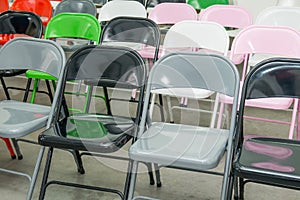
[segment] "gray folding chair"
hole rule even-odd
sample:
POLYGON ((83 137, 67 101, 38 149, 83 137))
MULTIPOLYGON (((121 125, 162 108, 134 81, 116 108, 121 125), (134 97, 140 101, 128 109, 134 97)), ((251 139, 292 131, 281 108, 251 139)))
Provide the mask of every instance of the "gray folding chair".
POLYGON ((131 179, 129 194, 129 199, 132 199, 134 191, 138 167, 138 162, 148 162, 157 163, 162 167, 168 167, 199 172, 204 172, 223 176, 222 199, 227 199, 227 189, 229 181, 229 171, 231 167, 232 149, 232 141, 235 124, 239 86, 239 76, 235 66, 224 56, 215 54, 207 54, 180 52, 182 53, 172 53, 158 60, 150 72, 139 132, 138 139, 129 149, 129 156, 133 161, 133 173, 131 179), (229 126, 223 129, 210 128, 209 124, 205 125, 196 125, 176 124, 161 122, 148 122, 148 129, 145 130, 148 113, 149 100, 151 93, 156 90, 170 90, 175 95, 179 88, 186 88, 187 90, 198 89, 207 89, 218 93, 227 94, 234 98, 234 102, 231 114, 231 122, 229 126), (225 151, 227 151, 224 169, 222 172, 208 171, 218 166, 220 161, 223 156, 225 151))
MULTIPOLYGON (((65 55, 61 47, 53 41, 33 38, 23 38, 19 37, 9 41, 0 50, 0 69, 5 70, 18 69, 16 70, 32 69, 42 71, 50 74, 60 80, 65 63, 65 55)), ((53 101, 52 106, 48 106, 23 102, 12 100, 6 100, 0 101, 0 115, 2 116, 0 122, 0 137, 11 138, 19 138, 27 135, 44 127, 49 128, 52 121, 53 115, 56 111, 57 101, 60 93, 56 92, 53 101)), ((27 199, 31 199, 37 176, 39 170, 45 147, 41 147, 35 167, 34 172, 32 176, 21 172, 0 168, 0 171, 10 173, 27 177, 30 181, 30 186, 27 195, 27 199)), ((58 80, 57 92, 61 86, 61 82, 58 80)), ((30 141, 23 139, 19 139, 23 141, 34 143, 34 141, 30 141)))

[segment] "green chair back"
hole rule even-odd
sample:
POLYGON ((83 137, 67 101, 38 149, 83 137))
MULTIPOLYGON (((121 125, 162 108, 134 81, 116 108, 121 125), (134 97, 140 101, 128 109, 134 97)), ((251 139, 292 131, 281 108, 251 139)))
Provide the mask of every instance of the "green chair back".
POLYGON ((99 43, 100 35, 101 31, 101 27, 97 19, 93 16, 89 14, 83 13, 60 13, 52 18, 48 24, 45 31, 44 37, 45 39, 56 38, 74 38, 85 39, 93 41, 97 44, 99 43))
POLYGON ((227 5, 229 4, 229 0, 188 0, 187 3, 194 7, 197 11, 198 10, 204 9, 212 5, 218 4, 222 4, 227 5))

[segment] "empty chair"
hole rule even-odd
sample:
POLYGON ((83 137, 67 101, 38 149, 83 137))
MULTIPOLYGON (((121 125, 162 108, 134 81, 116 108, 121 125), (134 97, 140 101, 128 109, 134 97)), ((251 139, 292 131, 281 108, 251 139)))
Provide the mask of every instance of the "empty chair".
POLYGON ((187 4, 183 3, 161 3, 157 5, 149 12, 148 18, 160 25, 164 25, 164 24, 168 25, 172 25, 180 21, 187 20, 197 20, 197 15, 198 17, 196 10, 191 6, 187 4))
MULTIPOLYGON (((32 69, 44 71, 58 78, 57 91, 61 89, 61 78, 65 63, 65 56, 61 47, 55 42, 48 40, 33 38, 15 38, 12 40, 8 41, 5 45, 0 48, 0 61, 1 59, 0 67, 2 70, 11 69, 32 69)), ((52 107, 38 104, 32 104, 24 102, 20 102, 15 100, 4 100, 0 102, 0 108, 1 116, 4 116, 0 123, 0 137, 11 138, 21 138, 34 132, 44 127, 50 127, 53 119, 53 115, 55 114, 60 93, 56 92, 54 96, 52 107)), ((0 170, 1 172, 10 173, 23 176, 29 179, 30 185, 27 195, 27 199, 31 199, 37 176, 43 156, 44 147, 41 147, 38 156, 36 164, 32 176, 21 172, 2 168, 0 170)), ((36 140, 31 142, 36 143, 36 140)))
MULTIPOLYGON (((42 34, 43 28, 42 22, 39 16, 31 12, 21 11, 5 11, 0 14, 0 33, 1 37, 0 41, 0 45, 4 45, 8 41, 16 37, 30 37, 41 38, 42 34)), ((6 85, 5 79, 11 79, 16 77, 14 76, 20 75, 26 72, 26 69, 19 70, 13 69, 8 70, 0 70, 0 79, 4 93, 5 93, 6 99, 10 100, 11 98, 9 93, 9 89, 25 90, 25 87, 14 87, 6 85)), ((23 159, 17 143, 14 138, 12 141, 14 145, 18 159, 23 159)), ((8 139, 4 139, 11 154, 12 158, 16 157, 8 139)), ((28 80, 27 85, 30 85, 30 80, 28 80)))
POLYGON ((253 22, 251 14, 243 7, 235 5, 212 5, 202 10, 199 16, 199 20, 202 21, 212 21, 220 24, 224 26, 231 29, 227 31, 229 35, 230 36, 234 37, 239 29, 241 29, 253 24, 253 22))
MULTIPOLYGON (((47 39, 51 39, 55 40, 62 45, 63 49, 67 52, 73 52, 80 47, 90 44, 98 44, 100 36, 101 30, 100 24, 95 17, 89 14, 83 13, 60 13, 52 18, 48 24, 46 28, 44 38, 47 39), (68 45, 68 42, 72 44, 68 45)), ((31 70, 26 71, 26 75, 28 78, 35 79, 34 83, 33 90, 30 102, 34 102, 36 94, 38 90, 38 81, 41 79, 55 81, 56 78, 44 73, 31 70)))
POLYGON ((300 151, 299 134, 296 140, 284 139, 273 134, 266 134, 268 131, 261 131, 264 124, 256 125, 256 136, 249 132, 249 124, 245 123, 246 100, 265 99, 266 102, 270 98, 283 98, 290 99, 300 97, 299 89, 300 69, 300 60, 291 58, 274 58, 264 61, 256 65, 247 75, 243 85, 240 102, 236 136, 236 148, 233 163, 233 172, 236 182, 235 199, 244 199, 245 184, 249 182, 255 182, 259 184, 263 184, 300 190, 300 186, 299 157, 300 151))
POLYGON ((251 14, 253 17, 254 22, 256 18, 259 13, 264 9, 272 6, 276 6, 278 2, 278 0, 263 0, 265 1, 257 0, 250 0, 252 1, 246 0, 233 0, 233 4, 236 5, 241 6, 247 9, 251 14))
MULTIPOLYGON (((300 44, 300 33, 292 28, 286 27, 264 26, 252 25, 242 30, 235 38, 232 45, 232 48, 230 57, 237 55, 245 55, 244 67, 242 74, 241 83, 242 85, 246 74, 251 68, 248 64, 248 59, 250 55, 254 53, 259 54, 269 54, 284 57, 289 57, 300 58, 300 49, 298 48, 300 44)), ((272 119, 267 119, 260 117, 254 117, 248 116, 248 118, 255 120, 260 120, 267 121, 275 123, 282 123, 290 125, 289 131, 288 138, 292 139, 294 134, 296 118, 298 107, 298 99, 288 98, 272 98, 270 99, 263 99, 247 100, 245 105, 252 107, 269 109, 280 110, 286 110, 292 106, 291 120, 289 121, 276 120, 273 116, 272 119)), ((219 120, 218 126, 222 125, 220 124, 224 107, 224 103, 230 104, 231 100, 225 96, 221 95, 220 102, 221 102, 219 120)))
MULTIPOLYGON (((146 71, 145 64, 141 56, 134 50, 124 47, 115 47, 90 45, 77 50, 68 60, 64 80, 77 80, 88 81, 91 86, 95 88, 90 90, 91 96, 95 92, 97 87, 101 87, 105 86, 112 89, 111 95, 115 94, 113 90, 122 88, 127 89, 138 89, 140 93, 138 103, 135 108, 133 113, 129 113, 129 106, 127 102, 123 108, 125 112, 121 113, 122 114, 113 112, 109 114, 103 113, 103 105, 95 103, 90 103, 91 109, 86 113, 79 113, 62 117, 57 114, 55 118, 56 122, 53 126, 42 133, 39 137, 39 143, 45 146, 50 146, 49 150, 40 193, 40 199, 44 198, 47 186, 51 184, 56 184, 83 188, 97 190, 105 192, 111 192, 119 196, 123 199, 126 199, 129 173, 125 183, 124 193, 112 188, 82 185, 77 183, 68 183, 64 180, 52 181, 47 180, 50 167, 53 150, 55 148, 78 150, 89 155, 98 156, 102 156, 113 159, 129 160, 127 156, 127 150, 121 151, 124 145, 136 137, 141 114, 146 76, 146 71), (120 152, 126 152, 124 156, 119 156, 124 154, 112 155, 109 153, 120 152)), ((66 105, 62 100, 61 105, 58 109, 68 110, 66 105)), ((76 101, 78 97, 75 94, 71 101, 76 101)), ((65 94, 62 89, 59 94, 65 94)), ((100 170, 101 176, 105 175, 110 176, 110 174, 101 174, 100 170)))
MULTIPOLYGON (((163 50, 162 54, 166 54, 170 52, 177 51, 204 51, 217 52, 221 54, 226 56, 228 52, 229 44, 229 37, 224 27, 214 22, 198 21, 185 20, 177 23, 170 28, 166 34, 164 39, 163 46, 163 50)), ((156 93, 157 94, 167 95, 167 106, 169 111, 170 121, 173 122, 172 105, 169 97, 174 95, 167 90, 154 90, 152 98, 154 103, 156 93)), ((180 102, 181 106, 175 108, 185 109, 189 109, 181 105, 187 105, 187 98, 195 99, 195 95, 190 95, 190 90, 182 88, 177 88, 177 92, 181 93, 182 97, 188 97, 180 102)), ((198 95, 196 99, 204 99, 210 97, 213 93, 212 91, 200 89, 195 89, 198 95)), ((214 126, 215 116, 212 116, 211 126, 214 126)), ((190 109, 190 111, 195 111, 194 109, 190 109)), ((215 106, 219 105, 216 102, 215 106)), ((200 111, 197 108, 196 111, 200 111)), ((153 108, 153 104, 151 107, 153 108)))
MULTIPOLYGON (((239 87, 239 77, 235 66, 224 56, 215 54, 205 54, 193 52, 180 52, 176 53, 171 53, 159 59, 154 65, 149 75, 145 99, 138 137, 137 141, 129 148, 129 157, 134 160, 133 167, 133 173, 131 177, 131 182, 129 195, 128 199, 132 199, 136 181, 138 162, 151 162, 159 164, 160 167, 167 167, 198 172, 207 172, 207 170, 215 168, 224 154, 225 150, 227 151, 224 171, 212 174, 224 175, 223 182, 221 199, 227 199, 227 193, 226 189, 229 182, 229 175, 232 147, 232 139, 234 130, 239 87), (148 114, 148 107, 150 103, 150 96, 153 91, 158 90, 168 90, 175 95, 177 95, 178 88, 203 89, 217 92, 227 94, 234 97, 235 101, 231 115, 231 125, 224 129, 209 128, 209 125, 199 125, 200 121, 194 118, 190 120, 196 125, 191 125, 175 123, 175 124, 160 122, 150 122, 146 125, 148 114)), ((197 89, 191 95, 197 96, 197 89)))
POLYGON ((126 16, 131 17, 139 17, 146 18, 147 16, 147 12, 144 6, 144 5, 137 1, 123 0, 121 1, 110 1, 103 5, 103 6, 100 11, 98 18, 99 21, 102 22, 110 21, 112 19, 116 17, 126 16))
POLYGON ((40 16, 44 26, 46 26, 50 20, 52 16, 52 6, 49 0, 14 0, 10 8, 10 10, 15 10, 32 12, 40 16))
POLYGON ((90 14, 96 17, 97 11, 97 9, 95 5, 92 1, 82 0, 63 0, 65 1, 61 1, 55 8, 53 15, 54 16, 58 14, 63 12, 80 13, 85 13, 90 14))

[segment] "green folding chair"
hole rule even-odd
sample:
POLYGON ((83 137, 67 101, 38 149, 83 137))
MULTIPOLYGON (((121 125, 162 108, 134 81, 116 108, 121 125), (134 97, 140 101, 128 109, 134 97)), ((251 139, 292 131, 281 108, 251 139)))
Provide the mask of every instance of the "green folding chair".
MULTIPOLYGON (((101 27, 97 19, 93 16, 89 14, 83 13, 69 13, 61 13, 53 17, 48 24, 46 28, 44 38, 54 40, 59 43, 60 43, 66 53, 72 53, 77 49, 83 46, 91 44, 98 44, 100 36, 101 31, 101 27)), ((55 90, 55 84, 56 78, 48 74, 32 70, 28 70, 25 75, 29 78, 34 79, 34 84, 30 102, 34 103, 39 84, 39 80, 43 79, 47 81, 52 81, 55 90)), ((78 95, 84 95, 86 94, 81 94, 78 90, 78 95)), ((84 110, 85 110, 86 105, 85 103, 84 110)))
POLYGON ((212 5, 219 4, 227 5, 229 4, 229 0, 187 0, 187 3, 193 6, 196 10, 201 11, 199 10, 204 9, 212 5))

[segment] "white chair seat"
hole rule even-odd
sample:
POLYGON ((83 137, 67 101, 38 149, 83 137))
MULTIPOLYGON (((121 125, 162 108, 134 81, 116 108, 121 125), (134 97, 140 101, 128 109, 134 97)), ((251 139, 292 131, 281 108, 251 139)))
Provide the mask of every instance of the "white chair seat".
POLYGON ((32 133, 32 132, 41 128, 45 126, 47 121, 50 110, 50 107, 41 105, 27 103, 10 100, 5 100, 0 103, 0 109, 1 113, 0 120, 0 133, 2 137, 11 138, 17 138, 32 133))
POLYGON ((129 153, 130 158, 136 160, 146 162, 154 162, 166 166, 173 166, 198 170, 210 169, 217 166, 224 153, 229 133, 228 130, 218 129, 213 129, 205 127, 199 127, 195 126, 174 124, 158 123, 154 123, 143 135, 140 139, 131 146, 129 153))

